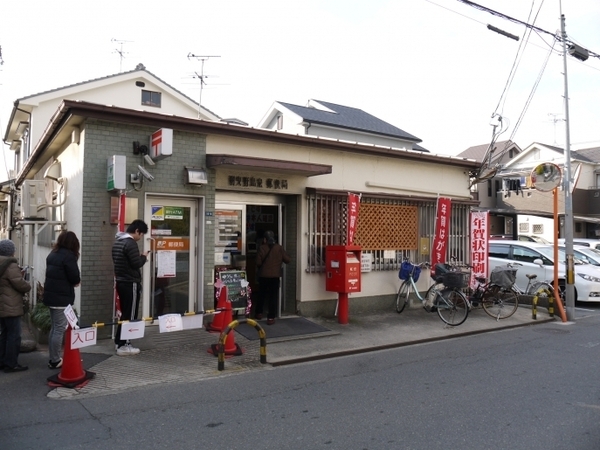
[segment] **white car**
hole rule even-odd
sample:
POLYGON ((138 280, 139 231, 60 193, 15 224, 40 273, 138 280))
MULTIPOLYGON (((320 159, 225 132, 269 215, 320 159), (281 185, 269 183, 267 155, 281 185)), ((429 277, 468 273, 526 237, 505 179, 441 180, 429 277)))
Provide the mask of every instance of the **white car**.
MULTIPOLYGON (((573 238, 573 245, 585 246, 591 248, 600 250, 600 239, 578 238, 573 238)), ((565 244, 565 240, 564 238, 560 238, 559 240, 558 238, 558 245, 560 246, 564 246, 565 244)))
MULTIPOLYGON (((593 248, 585 246, 579 245, 573 245, 574 256, 577 258, 588 264, 593 265, 600 269, 600 250, 593 248)), ((565 247, 559 244, 559 249, 565 251, 565 247)))
MULTIPOLYGON (((497 266, 504 266, 508 263, 519 263, 515 285, 524 292, 528 284, 527 274, 537 274, 537 281, 552 281, 554 276, 554 246, 531 242, 502 240, 504 241, 490 241, 488 259, 490 273, 497 266)), ((575 300, 585 302, 600 302, 600 270, 595 266, 587 264, 575 257, 575 300)), ((564 291, 566 269, 565 264, 566 256, 564 250, 559 248, 558 253, 559 264, 558 269, 559 284, 564 291)))

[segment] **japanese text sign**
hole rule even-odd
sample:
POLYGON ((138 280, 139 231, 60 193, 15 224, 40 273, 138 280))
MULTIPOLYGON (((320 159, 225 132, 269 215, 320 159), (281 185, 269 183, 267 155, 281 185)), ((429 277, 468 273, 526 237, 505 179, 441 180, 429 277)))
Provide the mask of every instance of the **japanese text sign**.
POLYGON ((433 269, 437 263, 445 263, 446 261, 447 246, 451 215, 451 199, 449 198, 440 197, 437 201, 437 210, 435 228, 435 235, 433 240, 432 259, 431 264, 433 269))
POLYGON ((96 345, 97 339, 97 330, 94 326, 90 328, 77 329, 71 330, 71 349, 76 349, 96 345))
POLYGON ((353 241, 357 226, 360 202, 360 195, 351 193, 348 193, 348 212, 347 235, 347 245, 353 245, 353 241))
POLYGON ((488 255, 489 233, 489 212, 471 212, 470 216, 471 256, 472 269, 471 280, 471 286, 475 288, 475 277, 483 277, 487 278, 488 274, 488 255))

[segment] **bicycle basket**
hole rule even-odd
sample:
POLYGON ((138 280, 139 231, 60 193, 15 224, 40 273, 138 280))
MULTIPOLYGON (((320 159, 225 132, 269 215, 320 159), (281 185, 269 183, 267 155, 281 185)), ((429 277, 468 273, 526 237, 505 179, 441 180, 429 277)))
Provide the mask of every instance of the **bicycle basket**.
POLYGON ((437 282, 441 282, 441 277, 446 273, 451 271, 451 267, 449 264, 443 263, 436 263, 434 267, 434 270, 431 271, 430 276, 437 282))
POLYGON ((414 281, 418 281, 421 272, 421 268, 406 261, 401 264, 400 270, 398 275, 401 280, 406 280, 410 277, 411 273, 414 281))
POLYGON ((516 278, 517 269, 505 266, 498 266, 492 270, 490 277, 490 282, 499 286, 505 289, 509 289, 515 284, 516 278))
POLYGON ((458 289, 467 287, 469 284, 470 274, 466 272, 462 272, 458 271, 454 272, 450 271, 445 273, 441 275, 442 281, 446 288, 458 288, 458 289))

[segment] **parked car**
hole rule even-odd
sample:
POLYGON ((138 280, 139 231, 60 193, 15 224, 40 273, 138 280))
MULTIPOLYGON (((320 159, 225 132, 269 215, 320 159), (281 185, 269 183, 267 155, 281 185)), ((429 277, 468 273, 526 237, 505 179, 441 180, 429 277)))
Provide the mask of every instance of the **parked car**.
MULTIPOLYGON (((579 259, 586 263, 596 266, 600 267, 600 250, 593 248, 580 245, 573 245, 574 256, 579 259)), ((565 250, 565 245, 559 245, 559 249, 565 250)))
MULTIPOLYGON (((528 280, 526 274, 537 274, 537 281, 549 281, 554 279, 554 246, 515 240, 513 241, 490 241, 488 259, 490 273, 496 266, 504 266, 508 263, 519 263, 515 284, 523 291, 527 288, 528 280)), ((585 302, 600 302, 600 272, 597 267, 586 263, 575 257, 575 300, 585 302)), ((564 290, 566 268, 564 263, 566 259, 565 250, 558 248, 558 270, 559 284, 564 290)))
MULTIPOLYGON (((580 238, 573 238, 573 245, 579 245, 588 247, 600 250, 600 240, 598 239, 580 238)), ((565 240, 564 238, 560 238, 559 240, 558 238, 558 244, 564 246, 565 244, 565 240)))
POLYGON ((520 241, 524 241, 535 242, 548 245, 552 243, 540 236, 526 235, 518 235, 518 240, 520 241))

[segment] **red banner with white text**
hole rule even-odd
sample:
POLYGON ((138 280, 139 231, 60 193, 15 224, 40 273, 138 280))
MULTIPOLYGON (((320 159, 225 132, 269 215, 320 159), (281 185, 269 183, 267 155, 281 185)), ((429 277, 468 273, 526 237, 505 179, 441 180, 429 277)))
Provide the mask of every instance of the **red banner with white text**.
POLYGON ((347 245, 353 245, 353 240, 356 232, 359 210, 360 201, 361 195, 357 194, 349 193, 348 196, 348 212, 347 235, 347 245))
POLYGON ((489 212, 471 212, 470 217, 471 255, 471 261, 472 267, 470 284, 472 288, 476 287, 475 277, 481 277, 488 278, 489 269, 488 264, 489 227, 489 212))
POLYGON ((451 215, 451 199, 441 197, 437 199, 437 210, 435 228, 435 235, 433 241, 431 268, 433 272, 435 269, 435 265, 438 263, 445 263, 446 261, 447 246, 451 215))

